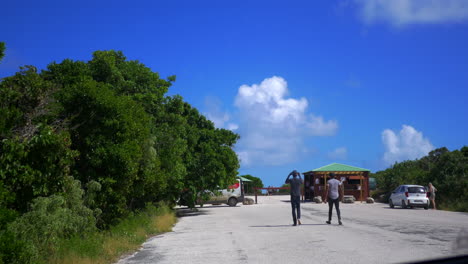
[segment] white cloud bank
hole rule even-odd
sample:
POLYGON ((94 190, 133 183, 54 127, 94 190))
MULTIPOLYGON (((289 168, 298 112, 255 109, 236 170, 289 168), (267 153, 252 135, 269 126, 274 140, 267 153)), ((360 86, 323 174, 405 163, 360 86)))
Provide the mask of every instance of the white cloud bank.
POLYGON ((460 22, 468 20, 468 1, 464 0, 353 0, 358 5, 361 18, 367 23, 370 24, 377 22, 386 22, 397 27, 412 24, 424 24, 447 23, 460 22))
POLYGON ((347 148, 345 147, 340 147, 328 153, 328 158, 334 160, 345 160, 347 157, 347 148))
POLYGON ((220 128, 225 128, 233 131, 237 129, 238 129, 238 125, 234 123, 228 122, 231 120, 231 116, 226 112, 221 109, 222 105, 222 103, 218 98, 214 97, 206 97, 205 100, 205 106, 207 110, 204 114, 206 117, 214 123, 215 127, 220 128))
POLYGON ((308 101, 304 98, 288 98, 288 92, 287 82, 281 77, 274 76, 263 80, 260 84, 242 85, 239 89, 234 103, 239 112, 239 131, 241 138, 238 143, 237 152, 243 165, 252 165, 256 164, 269 165, 282 165, 295 161, 303 154, 309 152, 303 143, 307 136, 330 136, 335 134, 338 128, 338 122, 333 120, 326 121, 323 117, 307 113, 308 101))
POLYGON ((423 137, 423 134, 412 127, 413 126, 403 125, 401 129, 397 135, 393 130, 387 129, 382 132, 382 141, 384 145, 385 149, 383 160, 386 165, 391 165, 398 161, 399 162, 406 160, 411 160, 415 159, 420 158, 428 154, 434 147, 427 138, 423 137))

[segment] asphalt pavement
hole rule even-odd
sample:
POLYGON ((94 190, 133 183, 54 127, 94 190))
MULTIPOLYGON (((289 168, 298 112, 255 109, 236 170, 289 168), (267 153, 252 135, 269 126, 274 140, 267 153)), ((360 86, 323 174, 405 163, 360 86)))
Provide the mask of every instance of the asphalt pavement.
POLYGON ((220 263, 402 263, 468 253, 468 248, 462 246, 456 241, 463 241, 468 231, 468 214, 435 210, 390 208, 385 204, 369 204, 357 202, 353 204, 340 204, 343 226, 338 225, 335 210, 331 225, 327 225, 328 204, 302 203, 302 226, 292 226, 291 209, 288 196, 261 196, 258 204, 230 207, 225 205, 215 206, 205 206, 196 212, 183 208, 176 209, 181 216, 171 232, 154 237, 145 242, 139 251, 120 260, 118 264, 149 263, 201 263, 205 264, 220 263))

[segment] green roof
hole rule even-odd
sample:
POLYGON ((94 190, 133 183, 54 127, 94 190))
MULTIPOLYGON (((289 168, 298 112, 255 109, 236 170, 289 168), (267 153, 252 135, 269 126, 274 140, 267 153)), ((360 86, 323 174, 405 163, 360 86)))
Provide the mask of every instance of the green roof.
POLYGON ((251 182, 251 180, 247 178, 240 176, 237 177, 239 178, 243 181, 246 182, 251 182))
POLYGON ((366 171, 370 171, 370 170, 362 168, 356 167, 351 166, 337 163, 333 163, 313 170, 310 172, 333 172, 342 171, 347 172, 366 171))

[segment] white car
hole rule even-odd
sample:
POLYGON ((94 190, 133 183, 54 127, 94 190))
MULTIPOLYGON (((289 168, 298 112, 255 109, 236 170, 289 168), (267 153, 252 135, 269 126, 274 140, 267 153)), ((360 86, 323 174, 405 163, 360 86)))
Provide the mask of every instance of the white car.
POLYGON ((392 209, 395 206, 400 206, 405 209, 406 208, 421 207, 427 210, 429 207, 429 200, 427 191, 425 187, 418 185, 400 185, 393 191, 389 199, 389 205, 392 209))
POLYGON ((243 190, 242 185, 242 181, 239 179, 237 179, 236 183, 235 183, 227 188, 228 189, 219 190, 215 193, 210 192, 210 196, 208 200, 202 202, 200 201, 199 200, 197 204, 226 204, 230 206, 236 206, 238 202, 243 202, 244 198, 243 190))

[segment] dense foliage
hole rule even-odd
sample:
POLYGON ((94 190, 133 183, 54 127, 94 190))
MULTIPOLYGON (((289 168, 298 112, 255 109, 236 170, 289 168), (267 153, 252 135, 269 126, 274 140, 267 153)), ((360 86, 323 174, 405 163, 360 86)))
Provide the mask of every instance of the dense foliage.
POLYGON ((384 200, 387 200, 392 190, 402 184, 415 184, 427 186, 430 181, 437 189, 437 201, 440 206, 447 209, 452 210, 468 212, 468 146, 464 146, 459 150, 450 151, 445 147, 433 150, 426 156, 417 160, 400 162, 385 170, 377 172, 371 176, 377 179, 378 192, 375 193, 376 196, 385 195, 384 200))
POLYGON ((35 262, 40 260, 39 254, 53 250, 56 241, 98 228, 105 229, 149 204, 164 201, 174 205, 183 190, 191 190, 193 194, 189 199, 195 201, 197 192, 225 187, 234 181, 239 167, 238 159, 233 148, 239 136, 228 130, 215 128, 213 124, 179 96, 165 96, 175 76, 164 79, 141 63, 127 60, 121 51, 96 51, 89 62, 66 60, 48 65, 47 69, 40 72, 33 66, 22 67, 19 72, 0 81, 0 169, 0 263, 35 262))
POLYGON ((5 48, 5 44, 4 42, 0 42, 0 59, 1 61, 4 56, 5 48))

